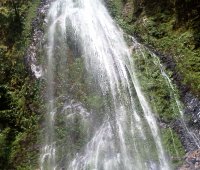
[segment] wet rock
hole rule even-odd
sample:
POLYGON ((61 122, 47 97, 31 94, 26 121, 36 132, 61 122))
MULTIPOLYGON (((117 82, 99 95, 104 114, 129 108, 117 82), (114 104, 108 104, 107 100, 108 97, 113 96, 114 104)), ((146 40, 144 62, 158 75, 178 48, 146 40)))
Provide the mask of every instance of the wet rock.
POLYGON ((177 120, 171 125, 172 127, 176 132, 179 136, 182 143, 184 147, 186 152, 193 151, 197 149, 198 149, 197 143, 199 142, 198 139, 200 137, 199 134, 196 134, 195 129, 190 128, 190 132, 189 133, 187 128, 188 127, 186 127, 184 122, 181 120, 177 120))
POLYGON ((200 102, 198 98, 193 96, 192 94, 188 92, 188 93, 185 94, 184 98, 184 102, 185 102, 187 107, 186 108, 185 112, 186 114, 190 114, 191 112, 192 116, 191 118, 194 126, 195 124, 199 129, 200 125, 200 102))
POLYGON ((154 161, 149 161, 145 163, 147 166, 149 170, 159 170, 159 163, 154 161))
POLYGON ((37 55, 38 51, 41 41, 43 37, 43 32, 44 34, 42 27, 45 23, 45 17, 49 7, 51 0, 42 0, 39 7, 37 11, 37 15, 35 19, 33 20, 32 25, 33 30, 32 33, 32 39, 30 44, 27 50, 25 58, 25 62, 27 69, 31 75, 32 75, 37 78, 40 78, 43 74, 43 69, 41 65, 37 63, 37 55))
POLYGON ((158 56, 165 67, 173 73, 172 76, 172 80, 174 84, 176 84, 177 87, 180 93, 180 97, 182 102, 184 105, 183 111, 184 115, 187 119, 183 122, 179 120, 173 123, 172 127, 177 133, 180 137, 183 144, 187 152, 190 151, 197 149, 197 144, 200 146, 200 100, 197 96, 193 95, 190 91, 190 88, 183 84, 183 79, 181 73, 177 72, 176 68, 176 64, 172 57, 169 55, 163 55, 162 52, 155 50, 151 45, 147 44, 142 40, 140 36, 136 35, 134 35, 135 38, 144 45, 144 43, 146 48, 147 48, 158 56), (190 132, 191 130, 192 135, 188 134, 188 130, 185 125, 187 124, 190 132), (195 145, 194 140, 191 136, 195 136, 195 139, 197 143, 195 145))
POLYGON ((185 161, 183 166, 178 169, 181 170, 199 170, 200 168, 200 149, 196 149, 198 150, 192 151, 187 153, 184 159, 185 161))

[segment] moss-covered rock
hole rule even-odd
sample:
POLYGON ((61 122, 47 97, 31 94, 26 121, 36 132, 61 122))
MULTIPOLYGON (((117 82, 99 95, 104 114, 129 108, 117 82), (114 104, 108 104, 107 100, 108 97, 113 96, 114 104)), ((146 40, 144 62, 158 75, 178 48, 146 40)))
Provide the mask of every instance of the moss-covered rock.
POLYGON ((183 158, 185 154, 185 151, 180 140, 178 135, 172 130, 174 129, 168 128, 164 128, 166 129, 162 129, 161 132, 162 141, 165 149, 167 153, 170 157, 171 160, 173 164, 173 168, 176 169, 183 163, 183 158))
MULTIPOLYGON (((112 1, 108 3, 115 3, 112 8, 108 7, 116 21, 128 34, 135 35, 141 43, 142 42, 147 47, 159 55, 161 61, 165 67, 165 71, 172 80, 171 82, 176 83, 177 87, 174 91, 170 88, 158 67, 157 68, 151 52, 150 53, 146 52, 142 55, 135 54, 134 58, 136 66, 137 75, 140 80, 141 85, 144 92, 153 109, 157 113, 157 118, 171 126, 175 120, 180 118, 179 104, 175 100, 181 99, 188 108, 193 108, 186 111, 189 120, 196 116, 193 110, 198 110, 198 103, 196 107, 191 104, 193 100, 198 101, 198 99, 190 94, 192 93, 199 98, 200 92, 199 86, 200 82, 199 67, 199 48, 197 28, 199 28, 199 2, 191 0, 192 1, 181 1, 177 0, 171 1, 167 1, 163 0, 159 1, 155 0, 130 0, 122 1, 121 5, 117 8, 115 8, 116 3, 112 1), (116 12, 115 10, 121 8, 123 10, 116 12), (132 3, 132 7, 128 6, 132 3), (115 12, 113 13, 113 8, 115 12)), ((180 139, 181 134, 176 130, 171 133, 176 137, 174 138, 180 139)), ((189 144, 181 137, 181 143, 177 142, 184 147, 189 144)), ((178 165, 180 158, 184 155, 183 147, 180 147, 180 156, 177 161, 178 165)), ((162 131, 162 135, 169 134, 169 129, 162 129, 166 132, 162 131)), ((168 144, 164 142, 165 147, 167 148, 170 142, 168 144)), ((175 157, 173 153, 170 153, 171 157, 175 157)), ((166 149, 171 152, 173 148, 166 149)))
POLYGON ((171 1, 141 0, 137 0, 121 1, 121 4, 119 1, 108 1, 108 7, 112 14, 115 18, 118 23, 127 33, 132 34, 138 34, 142 38, 144 43, 153 45, 152 46, 163 54, 172 56, 176 65, 176 71, 181 73, 183 79, 182 84, 184 84, 196 95, 200 95, 199 82, 200 79, 198 62, 200 53, 198 48, 199 40, 198 35, 200 34, 195 30, 198 30, 200 21, 198 9, 200 5, 198 1, 192 1, 194 0, 181 2, 178 0, 171 1), (189 11, 185 12, 182 11, 189 11))

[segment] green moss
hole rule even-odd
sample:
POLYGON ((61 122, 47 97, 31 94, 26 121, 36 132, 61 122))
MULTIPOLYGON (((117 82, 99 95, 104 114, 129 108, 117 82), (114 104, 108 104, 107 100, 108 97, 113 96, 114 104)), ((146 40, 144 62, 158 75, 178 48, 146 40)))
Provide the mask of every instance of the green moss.
POLYGON ((67 71, 67 75, 68 81, 69 82, 68 87, 69 91, 68 92, 73 95, 73 96, 76 100, 84 103, 86 100, 86 83, 84 77, 85 77, 86 69, 85 71, 84 60, 81 58, 76 58, 73 62, 69 64, 67 71))
POLYGON ((115 0, 113 1, 109 1, 107 2, 107 6, 111 15, 115 20, 119 26, 129 34, 131 34, 136 31, 134 30, 136 29, 134 25, 129 24, 133 19, 133 2, 134 1, 130 0, 127 2, 129 3, 126 10, 124 10, 124 2, 121 0, 115 0), (126 17, 121 17, 124 16, 126 17))
POLYGON ((122 0, 112 0, 114 1, 109 1, 107 2, 107 6, 110 12, 113 17, 118 18, 122 13, 123 8, 123 4, 122 0))
POLYGON ((170 157, 172 161, 173 165, 175 169, 183 163, 183 158, 185 154, 185 151, 177 134, 170 128, 165 128, 167 129, 162 129, 161 134, 162 140, 164 147, 167 152, 167 153, 170 157))
POLYGON ((88 95, 86 101, 86 103, 90 106, 88 107, 92 108, 96 110, 98 110, 103 106, 103 102, 101 97, 97 95, 88 95))
POLYGON ((200 50, 198 46, 199 42, 199 35, 197 30, 199 20, 197 16, 198 12, 193 11, 193 12, 186 8, 189 5, 193 5, 197 2, 183 2, 181 8, 178 4, 164 1, 154 2, 156 1, 145 1, 140 5, 133 1, 128 1, 124 2, 121 0, 113 1, 109 0, 108 3, 109 10, 110 10, 118 24, 129 34, 137 34, 143 39, 145 44, 150 44, 159 51, 164 54, 172 56, 176 64, 176 71, 180 72, 183 77, 183 84, 187 85, 193 93, 199 96, 200 94, 200 75, 199 66, 200 50), (188 12, 189 16, 185 18, 180 18, 188 14, 183 12, 185 7, 188 12), (172 10, 173 5, 177 10, 172 10), (181 22, 186 22, 187 28, 186 26, 181 22), (196 22, 191 18, 194 17, 196 22), (139 13, 138 10, 142 10, 139 13))
MULTIPOLYGON (((173 121, 180 117, 179 109, 175 100, 178 99, 178 93, 175 85, 173 90, 172 90, 166 78, 162 75, 161 71, 159 58, 158 58, 143 48, 140 50, 144 53, 133 53, 134 60, 136 69, 136 74, 140 81, 141 86, 144 93, 148 101, 151 105, 154 113, 157 113, 156 117, 164 122, 169 124, 173 121)), ((174 168, 176 168, 182 163, 182 159, 185 153, 184 149, 180 141, 179 136, 170 128, 166 128, 161 129, 161 134, 163 142, 162 142, 164 146, 167 153, 172 161, 174 168)), ((170 78, 171 73, 166 71, 166 69, 162 66, 162 70, 166 72, 170 78)), ((152 150, 152 156, 153 154, 155 159, 156 157, 152 150)))
POLYGON ((171 55, 177 65, 176 70, 182 74, 183 78, 183 83, 190 87, 191 91, 198 95, 200 91, 199 86, 200 81, 199 68, 199 49, 195 49, 194 37, 193 36, 193 31, 189 29, 188 30, 184 29, 173 30, 173 26, 176 19, 172 16, 170 20, 165 21, 161 22, 155 22, 156 16, 152 17, 150 17, 142 16, 141 20, 145 17, 146 21, 146 25, 139 22, 136 24, 138 28, 137 31, 140 36, 146 41, 146 43, 152 44, 156 49, 167 55, 171 55))
POLYGON ((189 31, 185 32, 177 32, 175 35, 172 30, 167 32, 169 35, 162 38, 158 40, 154 38, 149 38, 149 41, 161 51, 162 51, 167 54, 171 54, 174 58, 174 59, 177 64, 177 70, 183 75, 183 79, 184 79, 183 83, 187 84, 195 94, 199 95, 199 90, 200 92, 199 85, 200 81, 199 66, 199 50, 193 50, 194 46, 194 45, 192 41, 192 33, 189 31))
POLYGON ((145 94, 154 111, 158 114, 157 116, 162 120, 165 122, 169 122, 175 119, 180 116, 179 113, 173 93, 175 93, 170 87, 167 80, 166 79, 162 74, 161 72, 158 58, 157 58, 150 53, 144 49, 143 50, 143 54, 133 54, 135 64, 137 72, 137 75, 140 81, 140 83, 145 94))
POLYGON ((23 20, 24 25, 23 34, 26 41, 27 39, 27 44, 25 45, 28 45, 30 41, 32 34, 33 27, 32 26, 32 22, 35 17, 36 19, 37 11, 38 7, 40 3, 40 0, 36 0, 33 2, 29 2, 28 5, 28 11, 27 9, 27 5, 25 5, 21 8, 24 8, 22 9, 26 11, 26 16, 24 22, 23 20))
POLYGON ((59 161, 63 159, 65 159, 67 153, 67 160, 70 160, 70 158, 72 159, 78 151, 80 151, 86 143, 87 133, 87 128, 85 124, 83 124, 82 119, 82 118, 77 111, 77 113, 73 112, 73 113, 74 114, 69 117, 67 117, 67 114, 72 114, 72 112, 67 112, 63 113, 57 113, 55 127, 55 133, 57 141, 56 144, 57 155, 56 159, 59 161))

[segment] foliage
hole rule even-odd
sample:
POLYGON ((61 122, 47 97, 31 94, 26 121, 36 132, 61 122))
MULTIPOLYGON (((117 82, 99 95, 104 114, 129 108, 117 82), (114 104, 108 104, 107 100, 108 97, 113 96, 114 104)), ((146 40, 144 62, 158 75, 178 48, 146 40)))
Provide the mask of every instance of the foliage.
MULTIPOLYGON (((199 38, 199 26, 200 20, 199 10, 200 2, 193 0, 176 0, 168 1, 162 0, 158 1, 152 0, 129 0, 125 1, 120 0, 125 4, 116 8, 114 5, 110 8, 111 14, 116 14, 115 19, 126 32, 131 35, 135 34, 139 36, 141 41, 145 44, 155 49, 164 55, 167 59, 170 56, 169 60, 173 60, 175 64, 174 73, 180 73, 183 79, 180 83, 189 87, 190 91, 199 96, 200 94, 200 77, 199 70, 200 66, 198 61, 200 57, 199 38), (129 2, 133 2, 132 11, 132 20, 127 20, 126 12, 122 12, 128 9, 127 6, 129 2), (121 11, 115 11, 119 9, 121 11), (128 30, 127 28, 133 28, 128 30)), ((139 77, 141 85, 149 102, 154 106, 153 110, 158 113, 157 117, 163 121, 170 124, 174 120, 179 117, 178 109, 175 103, 174 98, 170 90, 153 61, 153 57, 147 53, 142 56, 134 56, 137 69, 137 76, 139 77)), ((176 167, 181 162, 181 159, 185 153, 182 145, 177 134, 172 129, 169 128, 161 130, 164 145, 176 167)), ((110 0, 110 3, 116 3, 110 0)))
POLYGON ((1 150, 0 159, 0 169, 4 170, 13 169, 34 169, 32 168, 27 168, 33 165, 37 158, 35 156, 39 149, 33 148, 36 142, 37 136, 37 124, 39 117, 38 105, 40 101, 38 88, 40 84, 38 80, 33 80, 27 72, 24 63, 24 57, 30 36, 28 38, 27 34, 31 36, 32 29, 30 26, 33 18, 35 17, 37 7, 39 4, 39 0, 33 2, 21 0, 20 1, 6 0, 0 1, 1 5, 0 10, 0 38, 1 36, 0 45, 0 75, 1 73, 0 82, 0 100, 1 104, 0 109, 0 146, 1 150), (30 166, 30 161, 32 162, 30 166))
POLYGON ((161 131, 162 140, 165 148, 167 152, 170 156, 172 160, 173 164, 176 167, 174 168, 178 168, 178 166, 180 166, 183 160, 183 156, 185 155, 185 152, 180 140, 177 134, 170 128, 166 128, 161 131))
POLYGON ((9 143, 7 137, 10 131, 10 128, 5 128, 0 134, 0 158, 2 161, 1 165, 0 166, 1 167, 7 166, 7 164, 6 160, 8 159, 10 147, 9 149, 8 144, 9 143))
POLYGON ((109 10, 110 11, 112 16, 115 17, 115 18, 120 17, 122 9, 123 9, 123 4, 121 0, 115 0, 113 1, 107 1, 107 6, 109 10))
POLYGON ((199 60, 200 49, 199 48, 200 40, 199 27, 200 23, 199 6, 199 2, 194 0, 185 1, 179 0, 167 1, 163 0, 159 1, 152 0, 136 1, 132 0, 124 1, 119 2, 119 0, 114 1, 108 0, 108 7, 111 12, 120 26, 129 34, 135 34, 139 35, 146 44, 150 44, 159 51, 166 55, 171 55, 177 65, 175 71, 180 72, 183 78, 182 83, 189 87, 192 92, 198 96, 200 95, 200 89, 199 60), (127 20, 127 12, 129 16, 132 11, 132 20, 127 20))
POLYGON ((145 93, 146 96, 153 107, 159 118, 160 119, 165 122, 169 122, 175 119, 179 116, 180 116, 179 113, 178 108, 177 108, 175 99, 172 93, 175 93, 170 87, 166 78, 162 75, 160 66, 159 61, 159 59, 154 56, 149 52, 144 49, 143 54, 139 55, 140 54, 135 54, 134 56, 134 60, 137 72, 137 75, 140 81, 142 88, 142 89, 145 93))

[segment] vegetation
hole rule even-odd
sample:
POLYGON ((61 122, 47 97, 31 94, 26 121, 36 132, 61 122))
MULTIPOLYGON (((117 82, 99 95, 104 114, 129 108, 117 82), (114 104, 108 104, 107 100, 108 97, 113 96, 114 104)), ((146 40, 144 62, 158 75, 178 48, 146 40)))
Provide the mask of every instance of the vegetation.
MULTIPOLYGON (((41 110, 38 109, 42 101, 39 94, 40 81, 31 78, 26 69, 24 62, 24 56, 31 39, 32 33, 32 21, 36 15, 36 10, 39 4, 40 0, 20 0, 16 1, 12 0, 0 0, 0 85, 0 169, 4 170, 24 170, 33 169, 37 168, 37 162, 39 145, 37 145, 38 125, 41 110)), ((154 0, 111 0, 106 3, 118 23, 127 33, 140 35, 144 43, 151 45, 164 54, 172 57, 176 64, 176 71, 181 73, 183 77, 183 84, 187 85, 194 94, 200 96, 200 35, 199 31, 200 27, 200 17, 199 13, 200 5, 198 1, 192 0, 174 0, 170 1, 162 0, 158 2, 154 0)), ((170 92, 169 88, 161 74, 159 68, 155 66, 152 55, 146 52, 143 59, 141 56, 135 57, 135 61, 138 71, 138 77, 140 78, 143 90, 151 94, 147 97, 154 106, 153 110, 157 110, 159 119, 167 123, 171 122, 178 117, 177 110, 174 99, 170 92)), ((74 95, 77 100, 82 102, 90 111, 97 111, 101 110, 103 103, 101 94, 96 93, 89 94, 90 88, 96 88, 91 85, 92 80, 85 80, 85 73, 84 62, 81 58, 77 58, 70 62, 69 69, 65 72, 69 81, 67 85, 68 92, 74 95)), ((58 113, 56 135, 62 138, 60 144, 67 142, 63 132, 65 127, 76 127, 68 130, 67 134, 74 134, 74 139, 72 139, 72 150, 79 150, 84 143, 84 128, 81 123, 81 119, 77 114, 71 124, 66 125, 58 113)), ((179 158, 183 156, 184 152, 177 134, 168 127, 161 132, 163 137, 163 142, 170 156, 178 159, 175 163, 179 162, 179 158), (176 146, 175 151, 172 147, 176 146), (174 145, 170 145, 173 141, 174 145)), ((62 75, 58 75, 58 80, 62 85, 65 80, 62 75)), ((61 93, 58 88, 58 94, 61 93)))
MULTIPOLYGON (((176 101, 177 96, 177 91, 172 90, 167 79, 162 73, 162 70, 166 72, 165 68, 160 66, 159 58, 143 48, 143 54, 139 55, 138 54, 134 55, 134 60, 137 72, 137 77, 139 78, 143 92, 144 92, 146 97, 151 105, 154 112, 158 114, 156 116, 159 121, 166 123, 170 127, 170 124, 181 116, 176 101)), ((182 159, 185 153, 185 152, 178 135, 171 128, 166 127, 161 129, 161 135, 165 149, 172 160, 174 168, 178 166, 182 163, 182 159)), ((171 72, 167 72, 169 76, 171 72)))
POLYGON ((165 128, 167 129, 162 129, 161 133, 162 137, 162 141, 164 145, 165 149, 166 150, 168 155, 170 155, 171 161, 173 162, 173 166, 175 167, 172 167, 176 169, 182 164, 183 160, 183 156, 185 155, 185 152, 178 135, 170 128, 165 128))
POLYGON ((36 15, 36 10, 40 0, 34 1, 22 1, 4 0, 0 2, 0 49, 0 97, 0 149, 0 169, 4 170, 15 169, 33 169, 37 160, 36 158, 36 154, 38 150, 37 146, 35 145, 37 136, 39 113, 38 107, 39 103, 39 96, 38 92, 39 82, 31 78, 25 70, 26 70, 24 63, 24 56, 27 46, 30 41, 32 30, 31 24, 33 19, 36 15))
POLYGON ((134 59, 137 72, 137 76, 139 79, 143 90, 151 105, 156 113, 158 113, 157 117, 164 122, 169 123, 173 120, 174 120, 181 115, 180 114, 178 108, 176 104, 175 98, 173 94, 174 92, 171 88, 169 84, 169 83, 164 75, 162 75, 162 70, 165 71, 160 65, 159 58, 155 56, 146 50, 144 48, 144 53, 140 55, 138 54, 134 55, 134 59))
POLYGON ((87 72, 84 65, 84 59, 82 58, 77 58, 73 57, 75 58, 73 62, 70 63, 67 67, 67 69, 65 75, 66 76, 68 80, 67 88, 68 90, 69 88, 68 93, 72 95, 74 99, 83 103, 88 110, 93 111, 99 111, 102 109, 103 103, 102 94, 97 94, 99 93, 97 89, 96 91, 98 85, 94 83, 96 82, 95 81, 87 72), (93 94, 92 92, 93 90, 93 94))
MULTIPOLYGON (((172 80, 172 75, 179 72, 183 78, 182 84, 187 86, 192 92, 198 96, 200 95, 200 90, 199 86, 200 82, 199 66, 200 50, 197 30, 199 27, 200 20, 198 10, 200 4, 195 1, 184 1, 175 0, 170 2, 165 0, 161 1, 149 0, 139 1, 141 0, 130 0, 120 1, 108 1, 108 6, 113 16, 119 25, 130 35, 138 35, 143 43, 158 51, 170 60, 175 63, 173 73, 165 68, 162 68, 172 80), (197 6, 197 8, 192 8, 192 6, 197 6)), ((169 127, 172 122, 180 118, 180 114, 175 99, 176 101, 178 91, 173 91, 170 87, 165 77, 161 74, 161 70, 159 60, 150 52, 144 49, 142 50, 144 54, 138 55, 133 53, 138 78, 139 78, 143 90, 154 111, 158 114, 157 117, 161 122, 165 122, 169 127)), ((182 163, 182 159, 185 153, 184 149, 181 143, 180 138, 171 128, 162 128, 161 133, 164 146, 176 168, 182 163)))
POLYGON ((108 1, 108 6, 112 14, 116 20, 127 33, 131 34, 135 34, 139 35, 142 39, 144 43, 152 45, 156 50, 167 56, 171 56, 174 61, 176 65, 175 71, 180 72, 183 78, 182 84, 185 84, 192 92, 198 96, 200 95, 200 70, 199 72, 200 44, 199 32, 200 24, 200 16, 199 12, 200 4, 198 1, 192 0, 187 0, 183 1, 179 0, 168 1, 164 0, 159 1, 151 0, 117 0, 113 1, 108 1))

